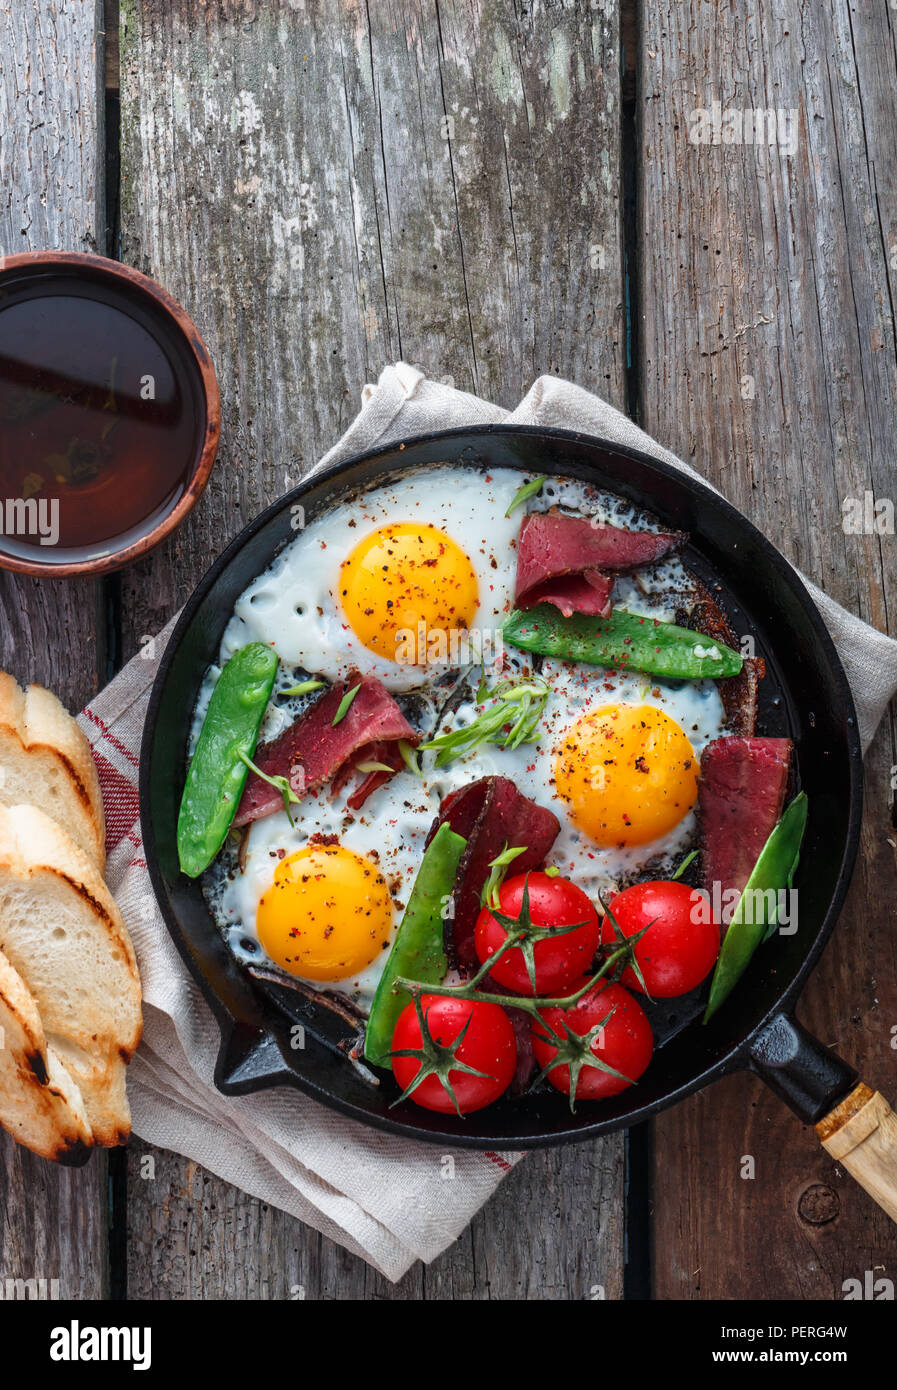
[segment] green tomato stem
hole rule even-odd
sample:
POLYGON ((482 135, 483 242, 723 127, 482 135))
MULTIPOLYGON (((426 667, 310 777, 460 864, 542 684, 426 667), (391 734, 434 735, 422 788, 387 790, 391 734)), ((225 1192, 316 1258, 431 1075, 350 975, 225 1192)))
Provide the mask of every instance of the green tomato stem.
POLYGON ((503 952, 521 939, 521 934, 508 939, 471 980, 456 986, 434 985, 401 978, 395 982, 397 988, 401 988, 413 996, 424 993, 444 997, 493 1003, 505 1008, 510 1007, 516 1008, 535 1016, 543 1009, 555 1007, 565 1009, 572 1007, 604 976, 614 967, 619 959, 628 954, 628 947, 623 947, 609 955, 600 968, 577 992, 565 997, 545 997, 517 995, 504 995, 478 990, 476 986, 503 952))

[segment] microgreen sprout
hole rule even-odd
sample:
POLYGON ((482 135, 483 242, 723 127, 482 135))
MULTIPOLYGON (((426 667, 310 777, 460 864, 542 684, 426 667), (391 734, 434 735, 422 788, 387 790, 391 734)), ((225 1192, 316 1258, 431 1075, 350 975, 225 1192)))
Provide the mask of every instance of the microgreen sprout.
POLYGON ((407 769, 418 778, 422 778, 423 775, 420 767, 418 755, 416 748, 405 739, 400 739, 398 742, 398 748, 407 769))
POLYGON ((285 697, 298 697, 324 687, 325 682, 315 679, 310 679, 287 688, 280 692, 285 697))
POLYGON ((347 692, 342 698, 332 721, 332 727, 335 727, 342 722, 351 706, 361 687, 360 682, 347 692))
POLYGON ((689 866, 697 856, 699 850, 695 849, 690 852, 682 861, 675 872, 671 876, 673 881, 680 879, 689 866))
POLYGON ((244 762, 248 769, 282 794, 285 812, 292 828, 294 823, 290 810, 290 804, 299 804, 301 799, 295 792, 287 778, 279 775, 270 775, 261 770, 245 753, 239 751, 238 756, 244 762))
POLYGON ((497 857, 490 861, 490 873, 483 886, 480 899, 482 905, 488 904, 491 909, 500 907, 499 891, 503 883, 510 865, 517 857, 525 852, 526 846, 508 847, 506 841, 503 850, 497 857))
POLYGON ((443 767, 486 743, 494 743, 503 748, 515 749, 523 744, 538 742, 541 717, 550 692, 548 684, 538 676, 519 680, 508 679, 489 689, 481 679, 477 692, 478 705, 491 698, 494 702, 467 726, 452 729, 422 744, 421 748, 436 749, 435 767, 443 767))
POLYGON ((541 475, 519 487, 504 516, 508 519, 516 509, 527 501, 532 496, 537 495, 546 480, 546 475, 541 475))

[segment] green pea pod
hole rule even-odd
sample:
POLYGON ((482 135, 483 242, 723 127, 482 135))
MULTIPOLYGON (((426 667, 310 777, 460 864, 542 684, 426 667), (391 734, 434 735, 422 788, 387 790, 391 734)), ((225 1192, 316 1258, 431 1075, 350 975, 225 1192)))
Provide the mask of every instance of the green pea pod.
MULTIPOLYGON (((786 879, 786 887, 790 890, 793 886, 794 879, 800 859, 799 849, 794 858, 786 879)), ((776 933, 778 925, 777 917, 777 913, 773 913, 769 924, 763 938, 764 943, 772 938, 776 933)))
POLYGON ((773 934, 776 926, 777 907, 770 904, 766 895, 774 892, 777 901, 778 891, 791 887, 807 820, 808 804, 806 794, 801 791, 788 806, 764 846, 739 900, 725 936, 711 983, 710 994, 703 1021, 707 1022, 727 997, 743 973, 758 946, 773 934))
POLYGON ((443 907, 453 889, 461 857, 467 843, 466 839, 452 831, 448 823, 443 823, 424 853, 409 900, 373 999, 365 1035, 365 1058, 374 1065, 390 1067, 389 1054, 396 1022, 410 995, 393 987, 396 978, 403 977, 435 984, 443 982, 449 966, 444 949, 444 932, 443 907))
POLYGON ((279 660, 273 650, 262 642, 253 642, 235 652, 223 668, 213 691, 187 775, 178 818, 177 839, 181 871, 194 879, 205 870, 218 853, 226 837, 244 789, 248 770, 240 754, 250 758, 255 750, 260 725, 270 699, 279 660))
POLYGON ((554 658, 628 670, 639 670, 656 676, 677 679, 721 678, 738 674, 744 664, 741 655, 723 644, 697 632, 615 608, 607 619, 578 614, 565 618, 553 605, 541 604, 528 611, 514 610, 503 627, 503 637, 515 647, 554 658))

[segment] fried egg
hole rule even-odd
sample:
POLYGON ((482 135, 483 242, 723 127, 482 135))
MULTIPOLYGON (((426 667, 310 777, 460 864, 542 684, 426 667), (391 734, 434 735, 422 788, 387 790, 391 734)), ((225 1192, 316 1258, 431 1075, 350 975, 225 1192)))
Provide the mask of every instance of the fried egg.
POLYGON ((420 780, 402 772, 372 794, 359 811, 347 806, 351 784, 333 796, 326 790, 290 807, 292 822, 283 809, 249 825, 239 861, 234 846, 214 864, 203 887, 234 954, 245 963, 262 963, 266 958, 316 988, 346 995, 364 1005, 369 1005, 415 878, 438 803, 420 780))
POLYGON ((447 467, 413 473, 365 494, 355 502, 341 504, 310 522, 239 599, 222 643, 222 660, 252 639, 272 643, 285 666, 299 668, 336 682, 353 669, 377 677, 392 691, 415 689, 450 670, 483 658, 492 665, 496 633, 512 606, 520 513, 504 516, 523 476, 503 469, 490 476, 473 470, 447 467))

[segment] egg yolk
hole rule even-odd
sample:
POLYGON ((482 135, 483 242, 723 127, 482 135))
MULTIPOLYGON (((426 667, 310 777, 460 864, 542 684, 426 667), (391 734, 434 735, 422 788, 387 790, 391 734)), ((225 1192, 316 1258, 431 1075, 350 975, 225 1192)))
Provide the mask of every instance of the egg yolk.
POLYGON ((371 861, 339 845, 309 845, 283 859, 277 866, 272 885, 259 901, 257 920, 258 937, 267 955, 287 972, 314 981, 339 981, 367 967, 383 950, 391 935, 393 908, 385 878, 371 861))
POLYGON ((367 649, 390 660, 426 664, 428 650, 450 646, 452 636, 471 628, 478 606, 477 578, 467 554, 451 539, 434 526, 405 522, 379 528, 362 539, 341 566, 340 594, 343 611, 353 631, 367 649))
POLYGON ((699 767, 691 745, 681 726, 661 710, 649 705, 608 705, 589 713, 569 728, 556 752, 555 777, 558 794, 568 804, 571 818, 594 841, 602 847, 643 845, 665 835, 683 819, 697 798, 699 767))

